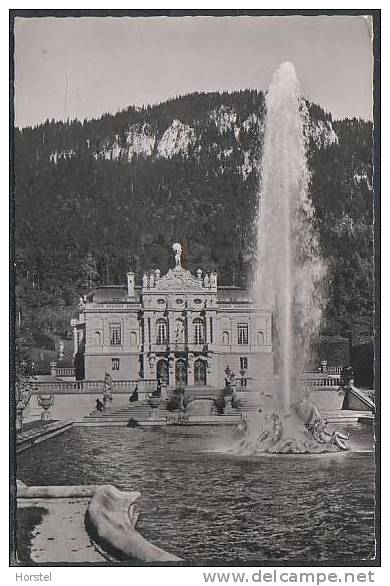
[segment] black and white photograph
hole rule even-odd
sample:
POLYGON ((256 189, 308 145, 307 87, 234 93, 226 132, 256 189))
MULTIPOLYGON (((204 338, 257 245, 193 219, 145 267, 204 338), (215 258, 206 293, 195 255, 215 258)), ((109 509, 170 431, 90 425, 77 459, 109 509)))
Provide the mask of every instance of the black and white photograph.
MULTIPOLYGON (((379 70, 380 10, 286 11, 234 10, 88 11, 10 10, 10 105, 11 153, 10 208, 11 309, 10 332, 10 566, 38 566, 208 566, 203 582, 224 582, 211 570, 221 566, 380 566, 380 507, 379 476, 380 434, 379 225, 379 70)), ((248 573, 241 581, 262 582, 248 573)))

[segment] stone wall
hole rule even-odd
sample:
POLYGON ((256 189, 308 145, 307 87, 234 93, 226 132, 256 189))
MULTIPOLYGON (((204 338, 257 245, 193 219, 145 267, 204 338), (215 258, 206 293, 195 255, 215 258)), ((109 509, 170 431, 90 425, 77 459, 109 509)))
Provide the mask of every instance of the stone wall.
POLYGON ((122 350, 118 348, 116 352, 113 349, 109 355, 101 353, 90 353, 85 355, 85 371, 87 380, 103 380, 106 372, 108 372, 111 376, 112 380, 134 380, 138 378, 140 368, 139 357, 139 353, 129 354, 124 354, 122 350), (119 370, 112 370, 112 359, 119 359, 119 370))

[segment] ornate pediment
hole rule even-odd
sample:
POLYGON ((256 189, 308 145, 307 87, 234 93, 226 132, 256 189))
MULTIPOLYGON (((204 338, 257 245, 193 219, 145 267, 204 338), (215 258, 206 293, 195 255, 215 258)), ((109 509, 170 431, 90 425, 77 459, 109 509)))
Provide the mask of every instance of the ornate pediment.
POLYGON ((195 277, 187 270, 180 267, 175 267, 174 269, 170 269, 167 274, 155 281, 154 287, 149 291, 183 291, 204 290, 203 284, 202 280, 195 277))

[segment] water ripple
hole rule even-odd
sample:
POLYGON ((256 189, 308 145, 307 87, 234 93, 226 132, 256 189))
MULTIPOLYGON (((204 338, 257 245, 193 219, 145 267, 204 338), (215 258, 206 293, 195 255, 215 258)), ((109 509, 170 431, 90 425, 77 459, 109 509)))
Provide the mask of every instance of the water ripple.
POLYGON ((348 430, 359 453, 314 457, 301 456, 235 457, 208 452, 232 431, 220 428, 209 428, 206 436, 202 428, 148 430, 124 428, 75 428, 18 455, 18 478, 30 484, 72 484, 111 483, 124 490, 139 490, 142 494, 138 507, 140 514, 138 527, 145 537, 167 550, 193 562, 255 563, 263 560, 358 561, 372 558, 374 548, 374 455, 368 451, 372 440, 371 430, 352 425, 348 430))

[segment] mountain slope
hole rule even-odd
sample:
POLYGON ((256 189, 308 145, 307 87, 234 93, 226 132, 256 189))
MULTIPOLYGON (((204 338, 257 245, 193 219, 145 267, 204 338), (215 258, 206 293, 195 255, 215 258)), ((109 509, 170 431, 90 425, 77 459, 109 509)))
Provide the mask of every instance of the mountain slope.
MULTIPOLYGON (((16 260, 20 286, 27 305, 70 305, 83 289, 87 280, 83 262, 88 252, 92 253, 100 282, 122 282, 129 261, 140 279, 143 272, 158 267, 165 272, 171 259, 171 243, 176 240, 183 242, 184 262, 191 268, 218 269, 220 283, 245 284, 251 272, 254 250, 254 223, 260 178, 259 173, 265 109, 263 92, 245 91, 230 93, 193 94, 141 109, 133 108, 87 122, 48 122, 36 128, 15 131, 16 260)), ((363 313, 363 328, 370 328, 372 301, 372 253, 371 124, 358 120, 335 121, 317 105, 309 104, 308 158, 312 176, 311 187, 323 252, 330 265, 330 302, 328 307, 329 329, 337 332, 350 327, 363 313)))

